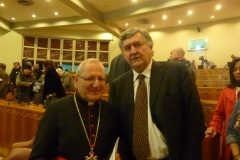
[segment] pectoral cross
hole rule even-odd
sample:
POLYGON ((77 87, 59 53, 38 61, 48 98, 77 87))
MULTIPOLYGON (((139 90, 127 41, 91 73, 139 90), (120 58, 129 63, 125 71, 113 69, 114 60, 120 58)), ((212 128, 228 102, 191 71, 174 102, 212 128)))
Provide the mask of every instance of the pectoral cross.
POLYGON ((91 151, 89 153, 90 156, 85 156, 85 160, 97 160, 97 156, 94 155, 93 148, 91 148, 91 151))

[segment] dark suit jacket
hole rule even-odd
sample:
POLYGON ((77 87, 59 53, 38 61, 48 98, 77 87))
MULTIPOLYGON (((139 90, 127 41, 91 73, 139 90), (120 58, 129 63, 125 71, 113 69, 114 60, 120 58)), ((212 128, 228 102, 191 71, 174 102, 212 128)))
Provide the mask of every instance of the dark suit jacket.
MULTIPOLYGON (((165 135, 169 152, 169 160, 201 160, 201 143, 204 136, 205 127, 204 122, 204 118, 200 100, 199 97, 196 86, 191 77, 185 64, 178 62, 170 62, 158 63, 153 61, 151 70, 150 87, 150 108, 153 121, 161 132, 165 135)), ((110 93, 111 96, 110 101, 116 105, 117 103, 120 114, 122 136, 121 136, 119 144, 119 151, 118 151, 124 160, 135 159, 132 154, 132 145, 133 123, 134 101, 133 71, 129 71, 113 81, 112 87, 110 93)))
MULTIPOLYGON (((75 104, 74 99, 72 95, 54 101, 50 103, 41 120, 38 129, 33 146, 33 149, 29 159, 32 160, 37 160, 42 159, 47 160, 51 160, 58 155, 65 158, 69 160, 84 160, 85 156, 89 156, 90 147, 78 113, 75 104)), ((111 104, 104 100, 100 100, 101 104, 100 122, 96 142, 96 146, 94 150, 95 155, 98 156, 98 160, 109 159, 110 155, 112 151, 116 140, 118 136, 118 123, 117 110, 111 104)), ((89 102, 81 100, 78 96, 76 98, 82 119, 85 126, 87 135, 96 134, 99 110, 99 105, 94 105, 90 110, 87 104, 89 102), (91 130, 91 134, 90 133, 90 123, 95 125, 91 130), (89 119, 90 112, 93 117, 89 119)), ((93 144, 94 138, 91 138, 93 144)))

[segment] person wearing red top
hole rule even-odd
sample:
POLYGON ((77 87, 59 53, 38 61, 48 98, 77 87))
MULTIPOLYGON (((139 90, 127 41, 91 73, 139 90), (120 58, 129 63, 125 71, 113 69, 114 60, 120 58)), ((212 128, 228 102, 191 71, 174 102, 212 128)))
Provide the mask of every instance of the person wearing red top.
POLYGON ((209 126, 205 132, 206 137, 211 136, 213 137, 219 134, 223 136, 222 149, 222 160, 228 160, 232 159, 232 156, 230 148, 226 143, 226 126, 230 117, 237 99, 239 98, 240 84, 240 74, 234 71, 235 67, 240 67, 240 58, 236 58, 238 59, 235 59, 230 67, 229 71, 230 77, 230 84, 229 84, 223 89, 218 101, 218 103, 213 115, 212 121, 211 121, 209 126), (225 120, 225 125, 223 126, 222 124, 225 120))

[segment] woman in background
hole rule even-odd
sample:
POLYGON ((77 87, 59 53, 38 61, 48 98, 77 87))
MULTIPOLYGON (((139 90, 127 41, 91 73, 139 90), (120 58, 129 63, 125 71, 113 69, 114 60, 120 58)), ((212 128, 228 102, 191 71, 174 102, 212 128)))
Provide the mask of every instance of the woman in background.
POLYGON ((213 137, 219 134, 223 136, 222 149, 222 160, 231 160, 232 156, 230 148, 227 144, 226 141, 226 127, 227 125, 235 104, 240 95, 239 93, 240 91, 240 70, 239 72, 240 66, 240 58, 236 58, 233 62, 230 67, 229 71, 230 77, 230 84, 229 84, 223 89, 219 98, 217 106, 214 112, 213 117, 211 122, 205 133, 206 137, 211 136, 213 137), (222 126, 222 124, 225 120, 225 126, 222 126))
POLYGON ((51 60, 44 60, 43 62, 45 78, 44 79, 43 96, 43 101, 45 100, 47 95, 51 94, 56 93, 57 98, 61 98, 66 96, 66 94, 61 82, 61 80, 55 69, 56 69, 55 66, 54 62, 51 60))

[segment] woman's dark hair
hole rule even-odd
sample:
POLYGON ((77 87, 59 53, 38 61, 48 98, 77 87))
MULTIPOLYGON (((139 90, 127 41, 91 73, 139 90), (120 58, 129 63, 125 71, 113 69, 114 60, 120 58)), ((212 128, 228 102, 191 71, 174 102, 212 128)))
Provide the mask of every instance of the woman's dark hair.
POLYGON ((230 83, 226 86, 230 88, 240 87, 240 82, 236 80, 233 74, 235 66, 236 63, 240 61, 240 58, 236 58, 236 60, 235 58, 231 65, 229 69, 230 81, 230 83))
POLYGON ((46 74, 49 70, 54 69, 56 68, 54 62, 51 60, 45 60, 43 61, 44 69, 44 73, 46 74))

